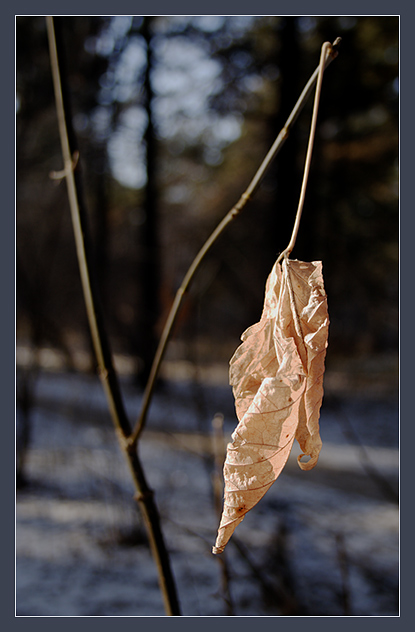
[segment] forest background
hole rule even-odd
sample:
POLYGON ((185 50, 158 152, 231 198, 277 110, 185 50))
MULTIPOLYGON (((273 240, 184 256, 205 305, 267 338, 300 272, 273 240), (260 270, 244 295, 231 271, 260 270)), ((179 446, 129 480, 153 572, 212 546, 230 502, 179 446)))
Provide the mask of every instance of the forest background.
MULTIPOLYGON (((326 361, 325 398, 343 396, 398 399, 399 303, 399 18, 395 16, 77 16, 55 18, 79 156, 78 170, 92 239, 93 258, 115 361, 125 385, 140 397, 167 312, 188 266, 209 234, 241 195, 286 120, 305 83, 317 65, 322 42, 342 37, 341 53, 325 73, 312 166, 301 225, 293 258, 322 261, 330 315, 329 347, 326 361)), ((54 387, 53 374, 96 375, 81 288, 65 185, 49 176, 62 165, 44 16, 18 16, 16 22, 16 311, 18 438, 17 483, 22 490, 30 481, 27 454, 37 437, 30 427, 42 376, 54 387)), ((162 368, 160 389, 171 380, 191 382, 197 400, 201 385, 226 385, 228 362, 244 330, 260 318, 266 278, 278 254, 289 242, 299 196, 312 108, 311 98, 255 196, 210 251, 187 295, 162 368)), ((204 399, 204 432, 216 411, 216 400, 208 408, 204 399)), ((384 434, 397 434, 397 423, 384 434)))

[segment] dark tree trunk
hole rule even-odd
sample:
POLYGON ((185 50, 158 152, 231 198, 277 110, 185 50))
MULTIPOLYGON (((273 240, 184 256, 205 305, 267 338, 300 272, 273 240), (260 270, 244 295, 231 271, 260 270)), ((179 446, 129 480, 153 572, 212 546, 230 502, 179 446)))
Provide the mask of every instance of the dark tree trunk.
POLYGON ((94 153, 94 180, 95 228, 95 262, 97 273, 97 280, 104 309, 108 312, 108 298, 109 246, 108 219, 109 204, 108 201, 108 190, 106 174, 107 162, 106 148, 101 144, 94 153))
POLYGON ((140 228, 139 284, 140 290, 138 328, 138 352, 141 362, 138 377, 140 383, 144 385, 149 374, 157 345, 157 326, 160 312, 159 305, 159 261, 157 227, 157 187, 156 178, 157 142, 155 137, 152 108, 153 94, 151 82, 151 75, 153 63, 151 44, 151 17, 144 17, 141 32, 145 40, 147 48, 147 63, 144 80, 145 98, 145 106, 148 122, 144 137, 146 152, 146 163, 147 179, 145 187, 143 204, 144 216, 144 221, 140 228))

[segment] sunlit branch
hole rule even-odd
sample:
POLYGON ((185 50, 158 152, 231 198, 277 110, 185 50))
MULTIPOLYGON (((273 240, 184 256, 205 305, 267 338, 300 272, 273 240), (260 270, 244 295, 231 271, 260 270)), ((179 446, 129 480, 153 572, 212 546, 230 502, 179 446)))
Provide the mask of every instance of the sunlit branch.
POLYGON ((299 202, 293 229, 289 244, 286 248, 280 255, 276 261, 280 261, 283 257, 289 256, 294 248, 299 228, 305 197, 306 190, 310 168, 316 128, 318 111, 321 92, 323 75, 326 64, 326 58, 330 53, 332 46, 330 42, 325 42, 322 46, 315 96, 309 139, 305 162, 304 172, 299 202))

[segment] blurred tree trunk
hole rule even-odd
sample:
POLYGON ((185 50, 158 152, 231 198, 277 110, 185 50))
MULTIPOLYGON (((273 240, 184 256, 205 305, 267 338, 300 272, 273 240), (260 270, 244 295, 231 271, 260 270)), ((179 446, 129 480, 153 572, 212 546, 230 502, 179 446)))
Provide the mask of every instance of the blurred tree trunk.
POLYGON ((107 156, 106 147, 102 144, 97 147, 94 152, 94 177, 95 233, 95 261, 97 273, 97 281, 99 285, 100 294, 104 309, 108 313, 109 309, 108 300, 109 278, 108 280, 109 264, 109 244, 108 221, 109 204, 108 195, 108 183, 106 175, 107 169, 107 156))
POLYGON ((157 226, 157 188, 156 175, 157 153, 157 141, 155 137, 152 107, 152 103, 154 96, 151 83, 151 75, 153 64, 151 44, 151 25, 153 18, 146 16, 143 21, 141 32, 146 44, 147 62, 144 79, 144 105, 147 116, 147 125, 144 137, 146 156, 146 164, 147 178, 144 193, 143 209, 144 213, 144 223, 140 226, 139 261, 138 275, 140 292, 139 297, 139 311, 136 335, 137 352, 141 362, 138 372, 138 382, 144 386, 149 374, 157 345, 157 326, 160 313, 159 300, 159 260, 157 226))

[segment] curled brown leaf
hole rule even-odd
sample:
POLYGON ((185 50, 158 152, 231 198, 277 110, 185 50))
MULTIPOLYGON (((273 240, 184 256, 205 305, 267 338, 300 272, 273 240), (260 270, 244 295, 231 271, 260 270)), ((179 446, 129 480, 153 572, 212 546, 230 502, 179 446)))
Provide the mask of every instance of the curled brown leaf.
POLYGON ((303 262, 284 258, 282 264, 276 262, 267 280, 264 305, 260 321, 242 333, 242 342, 230 361, 230 383, 233 388, 236 412, 239 422, 228 445, 224 469, 225 490, 223 510, 213 553, 222 552, 236 527, 248 512, 263 496, 280 474, 288 458, 295 438, 304 453, 297 459, 301 469, 308 470, 316 465, 322 445, 319 432, 319 417, 323 394, 324 363, 327 345, 329 322, 321 262, 303 262), (306 463, 301 460, 306 455, 310 457, 306 463))

